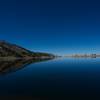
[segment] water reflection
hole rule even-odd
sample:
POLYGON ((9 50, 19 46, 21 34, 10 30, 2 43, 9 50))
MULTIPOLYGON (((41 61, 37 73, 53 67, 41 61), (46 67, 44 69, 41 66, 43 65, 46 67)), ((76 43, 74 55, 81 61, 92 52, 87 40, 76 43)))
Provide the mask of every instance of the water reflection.
POLYGON ((0 74, 3 75, 8 74, 6 73, 16 72, 16 71, 21 69, 32 63, 38 63, 39 62, 51 60, 52 59, 47 58, 49 59, 30 59, 32 60, 26 59, 20 59, 9 61, 0 61, 0 74))

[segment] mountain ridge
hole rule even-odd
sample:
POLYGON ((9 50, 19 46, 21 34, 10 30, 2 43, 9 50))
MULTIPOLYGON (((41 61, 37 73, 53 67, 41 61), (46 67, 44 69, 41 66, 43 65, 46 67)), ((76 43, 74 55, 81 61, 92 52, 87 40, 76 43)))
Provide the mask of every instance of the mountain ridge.
POLYGON ((6 57, 10 56, 17 57, 54 57, 54 55, 52 54, 47 53, 35 52, 29 50, 18 45, 11 43, 8 42, 3 40, 0 40, 0 57, 6 57))

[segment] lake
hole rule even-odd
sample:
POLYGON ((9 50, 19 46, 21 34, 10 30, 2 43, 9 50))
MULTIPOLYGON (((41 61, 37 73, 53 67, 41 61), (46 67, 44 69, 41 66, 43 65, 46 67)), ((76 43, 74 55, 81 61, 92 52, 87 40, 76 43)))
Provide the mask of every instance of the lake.
MULTIPOLYGON (((56 58, 58 59, 49 60, 45 60, 25 61, 21 60, 9 62, 10 61, 4 62, 6 61, 1 61, 0 64, 0 97, 8 97, 27 97, 36 98, 36 100, 46 99, 47 100, 56 100, 59 98, 62 100, 92 100, 89 98, 91 98, 95 100, 100 100, 95 98, 99 98, 100 90, 100 58, 56 58)), ((21 100, 23 99, 18 99, 21 100)))

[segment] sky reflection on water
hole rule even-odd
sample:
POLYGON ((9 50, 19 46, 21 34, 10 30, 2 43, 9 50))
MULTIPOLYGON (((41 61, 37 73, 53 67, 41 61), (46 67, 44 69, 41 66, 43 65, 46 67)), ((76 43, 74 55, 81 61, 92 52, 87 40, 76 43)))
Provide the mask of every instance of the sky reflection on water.
POLYGON ((27 95, 36 97, 40 98, 44 97, 45 98, 51 98, 55 97, 55 98, 59 97, 68 98, 74 98, 81 99, 81 97, 85 98, 88 96, 97 97, 99 93, 100 89, 100 59, 98 58, 90 59, 92 58, 83 59, 85 58, 80 59, 70 58, 58 58, 60 59, 56 59, 37 63, 30 64, 25 67, 24 68, 13 73, 10 73, 5 75, 1 75, 0 78, 0 93, 3 95, 27 95))

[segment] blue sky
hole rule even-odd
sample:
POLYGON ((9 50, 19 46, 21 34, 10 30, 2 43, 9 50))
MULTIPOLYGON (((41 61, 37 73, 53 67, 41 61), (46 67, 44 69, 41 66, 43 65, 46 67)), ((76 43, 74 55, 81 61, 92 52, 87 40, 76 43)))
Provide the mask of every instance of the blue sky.
POLYGON ((0 39, 3 40, 9 41, 9 42, 17 44, 34 51, 48 52, 53 53, 59 54, 80 53, 96 53, 94 52, 100 53, 100 25, 100 5, 99 7, 100 2, 95 0, 90 0, 92 1, 86 0, 3 0, 1 1, 0 2, 0 39))

